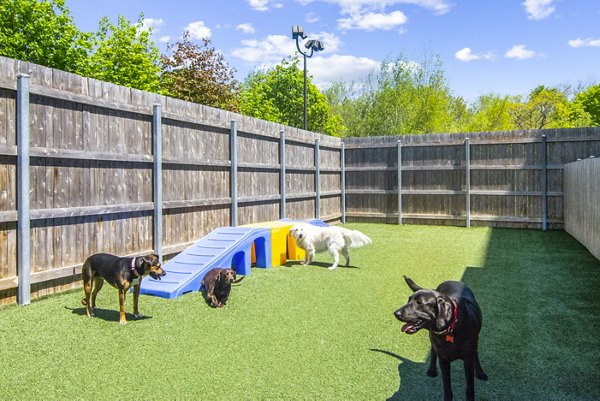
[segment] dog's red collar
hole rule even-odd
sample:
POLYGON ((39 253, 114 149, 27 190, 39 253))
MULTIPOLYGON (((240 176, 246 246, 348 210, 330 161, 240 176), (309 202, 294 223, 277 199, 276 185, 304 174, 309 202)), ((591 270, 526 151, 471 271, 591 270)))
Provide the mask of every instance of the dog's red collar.
POLYGON ((451 300, 453 307, 453 319, 449 326, 440 334, 445 334, 445 338, 447 342, 449 342, 453 343, 454 341, 454 337, 453 335, 454 329, 458 321, 458 306, 455 300, 451 298, 451 300))
POLYGON ((133 257, 131 263, 131 270, 135 275, 138 279, 140 276, 140 275, 137 270, 135 265, 136 257, 133 257))

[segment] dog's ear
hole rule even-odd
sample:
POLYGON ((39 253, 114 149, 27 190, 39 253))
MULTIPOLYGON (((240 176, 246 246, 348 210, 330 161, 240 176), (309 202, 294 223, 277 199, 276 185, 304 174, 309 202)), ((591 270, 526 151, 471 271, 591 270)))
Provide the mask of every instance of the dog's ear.
POLYGON ((157 255, 153 254, 149 254, 144 256, 143 257, 142 255, 141 260, 149 266, 155 265, 159 265, 159 259, 157 255))
POLYGON ((422 289, 422 287, 418 286, 413 280, 406 276, 404 276, 404 278, 407 284, 413 291, 414 292, 416 292, 422 289))
POLYGON ((451 302, 440 295, 437 299, 438 314, 437 315, 435 324, 437 329, 440 330, 444 329, 452 319, 453 313, 453 307, 451 302))

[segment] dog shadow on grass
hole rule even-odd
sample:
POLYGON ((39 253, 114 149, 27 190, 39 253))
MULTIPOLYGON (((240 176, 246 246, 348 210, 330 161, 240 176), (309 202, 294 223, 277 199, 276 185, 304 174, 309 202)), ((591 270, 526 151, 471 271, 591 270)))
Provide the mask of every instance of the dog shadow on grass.
MULTIPOLYGON (((370 349, 371 351, 384 354, 396 359, 400 362, 398 366, 399 386, 396 392, 387 399, 389 401, 400 401, 411 400, 418 401, 441 400, 443 397, 443 390, 441 378, 441 374, 438 370, 438 376, 432 379, 426 375, 426 371, 429 365, 429 360, 423 363, 415 362, 389 351, 378 349, 370 349)), ((453 388, 455 395, 459 395, 459 400, 462 388, 457 386, 453 388)))
MULTIPOLYGON (((307 266, 319 267, 327 269, 333 264, 331 263, 313 261, 307 266)), ((285 265, 285 266, 290 267, 298 266, 299 267, 303 267, 307 265, 305 265, 300 263, 300 261, 288 261, 285 265)), ((340 263, 336 269, 345 269, 343 268, 352 269, 360 269, 360 267, 352 265, 348 265, 348 266, 345 265, 340 263)))
MULTIPOLYGON (((94 310, 95 318, 98 318, 107 321, 119 322, 120 314, 118 310, 96 308, 94 310)), ((126 321, 137 321, 149 319, 153 319, 151 316, 141 315, 138 319, 131 313, 126 313, 126 321)), ((86 315, 85 307, 77 308, 73 308, 65 306, 65 309, 70 310, 74 314, 82 316, 86 315)))

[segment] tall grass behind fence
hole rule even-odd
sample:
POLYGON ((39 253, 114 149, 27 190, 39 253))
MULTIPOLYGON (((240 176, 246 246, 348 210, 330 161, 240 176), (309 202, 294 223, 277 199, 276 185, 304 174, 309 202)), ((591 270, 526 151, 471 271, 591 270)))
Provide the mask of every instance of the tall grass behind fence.
POLYGON ((24 149, 17 146, 17 83, 19 74, 27 74, 29 86, 28 107, 29 158, 30 244, 31 295, 35 297, 78 286, 77 275, 86 257, 99 251, 123 255, 137 255, 160 249, 167 255, 181 251, 217 227, 231 225, 234 211, 237 224, 276 220, 282 217, 336 220, 341 217, 340 162, 340 140, 220 110, 103 82, 28 63, 0 57, 0 303, 12 303, 17 300, 19 231, 17 194, 21 184, 17 178, 17 160, 24 149), (285 166, 280 165, 281 149, 286 153, 285 166), (157 156, 153 150, 158 143, 162 149, 157 156), (231 153, 233 137, 238 151, 231 153), (318 181, 322 198, 316 199, 318 181), (158 174, 163 187, 157 190, 158 174))
POLYGON ((589 128, 457 134, 423 135, 395 137, 353 138, 345 139, 346 203, 346 218, 350 221, 399 222, 415 224, 478 225, 499 227, 540 228, 564 228, 563 164, 593 155, 600 156, 600 127, 589 128), (400 184, 401 198, 397 198, 400 184))
POLYGON ((565 220, 565 230, 585 246, 596 258, 600 259, 600 158, 596 157, 565 164, 565 178, 564 182, 565 202, 564 214, 565 220))

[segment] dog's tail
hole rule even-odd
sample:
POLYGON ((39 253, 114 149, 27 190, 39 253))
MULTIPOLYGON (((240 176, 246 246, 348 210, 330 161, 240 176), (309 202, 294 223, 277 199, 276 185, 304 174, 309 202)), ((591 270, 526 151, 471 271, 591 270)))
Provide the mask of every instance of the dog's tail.
POLYGON ((369 237, 357 230, 344 229, 343 235, 347 246, 352 248, 356 248, 371 244, 372 241, 369 237))
POLYGON ((241 276, 241 277, 234 281, 233 284, 241 282, 245 277, 246 276, 241 276))

